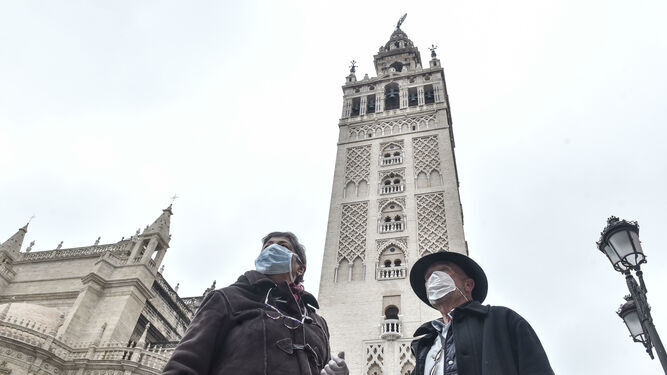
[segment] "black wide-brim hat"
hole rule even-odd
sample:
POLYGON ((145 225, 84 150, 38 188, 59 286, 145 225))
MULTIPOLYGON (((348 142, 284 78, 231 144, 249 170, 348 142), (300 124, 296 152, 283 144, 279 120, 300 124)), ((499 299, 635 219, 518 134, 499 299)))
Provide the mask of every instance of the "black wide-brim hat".
POLYGON ((430 254, 421 258, 415 263, 410 272, 410 280, 411 286, 416 295, 425 303, 432 307, 427 296, 424 277, 427 270, 431 265, 437 262, 448 261, 458 265, 468 276, 474 280, 475 285, 472 291, 472 298, 481 303, 486 297, 488 289, 488 284, 486 276, 483 270, 477 263, 467 256, 459 253, 443 251, 430 254))

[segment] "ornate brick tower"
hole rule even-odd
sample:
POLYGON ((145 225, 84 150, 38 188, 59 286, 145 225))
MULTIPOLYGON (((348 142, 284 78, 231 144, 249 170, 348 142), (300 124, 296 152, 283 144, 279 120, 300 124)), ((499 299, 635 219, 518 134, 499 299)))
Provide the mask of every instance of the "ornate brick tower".
POLYGON ((439 251, 452 251, 467 254, 455 159, 451 116, 443 69, 433 46, 430 61, 423 67, 419 51, 401 28, 402 18, 388 41, 373 58, 377 77, 356 80, 354 61, 343 88, 343 110, 339 125, 340 130, 319 296, 323 316, 328 320, 332 339, 332 351, 346 350, 346 359, 353 375, 386 375, 409 374, 415 364, 408 345, 413 333, 420 324, 437 316, 437 312, 419 301, 410 288, 408 274, 410 267, 420 256, 439 251))

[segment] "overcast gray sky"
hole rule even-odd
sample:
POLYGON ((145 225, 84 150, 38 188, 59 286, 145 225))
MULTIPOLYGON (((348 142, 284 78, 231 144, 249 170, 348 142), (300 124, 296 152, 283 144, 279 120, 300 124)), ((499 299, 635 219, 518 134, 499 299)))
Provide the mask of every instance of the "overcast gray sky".
POLYGON ((666 253, 661 238, 667 206, 667 130, 667 4, 663 1, 587 1, 481 0, 419 2, 393 1, 280 2, 228 1, 17 1, 0 3, 0 239, 8 238, 35 213, 25 242, 36 240, 35 250, 91 245, 99 235, 103 242, 115 242, 152 222, 175 194, 171 247, 166 258, 165 277, 186 296, 201 294, 215 278, 222 287, 253 266, 262 235, 273 229, 293 230, 308 248, 307 289, 317 293, 327 219, 344 79, 351 59, 359 61, 358 76, 373 75, 372 56, 388 39, 399 16, 408 13, 403 29, 427 58, 429 44, 436 43, 445 70, 452 109, 466 234, 471 254, 485 269, 490 280, 488 303, 510 306, 526 317, 537 331, 558 374, 659 374, 659 362, 650 360, 640 344, 633 343, 615 311, 627 292, 623 278, 594 247, 609 214, 638 220, 649 263, 643 267, 657 327, 667 341, 666 253))

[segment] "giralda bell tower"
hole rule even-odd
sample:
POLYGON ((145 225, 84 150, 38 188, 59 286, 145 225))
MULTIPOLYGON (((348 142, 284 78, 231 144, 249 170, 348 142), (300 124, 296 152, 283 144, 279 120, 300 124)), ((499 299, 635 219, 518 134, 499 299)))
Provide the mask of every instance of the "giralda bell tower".
POLYGON ((419 257, 438 251, 451 251, 467 254, 454 151, 451 114, 443 69, 433 47, 429 61, 422 63, 420 52, 401 28, 403 16, 391 36, 374 57, 376 76, 356 80, 354 61, 343 88, 343 104, 329 218, 319 294, 322 315, 328 320, 331 336, 331 349, 335 352, 344 350, 352 375, 386 375, 409 374, 415 364, 408 345, 413 333, 420 324, 437 316, 437 312, 424 304, 414 295, 409 284, 408 271, 419 257))

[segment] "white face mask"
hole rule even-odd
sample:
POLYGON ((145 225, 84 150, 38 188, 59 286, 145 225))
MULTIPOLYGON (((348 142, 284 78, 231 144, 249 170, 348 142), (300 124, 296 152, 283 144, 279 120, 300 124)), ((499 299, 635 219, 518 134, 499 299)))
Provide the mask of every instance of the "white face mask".
POLYGON ((426 282, 426 286, 427 296, 431 304, 431 305, 435 306, 435 303, 443 297, 457 289, 454 280, 446 272, 440 271, 434 271, 426 282))

